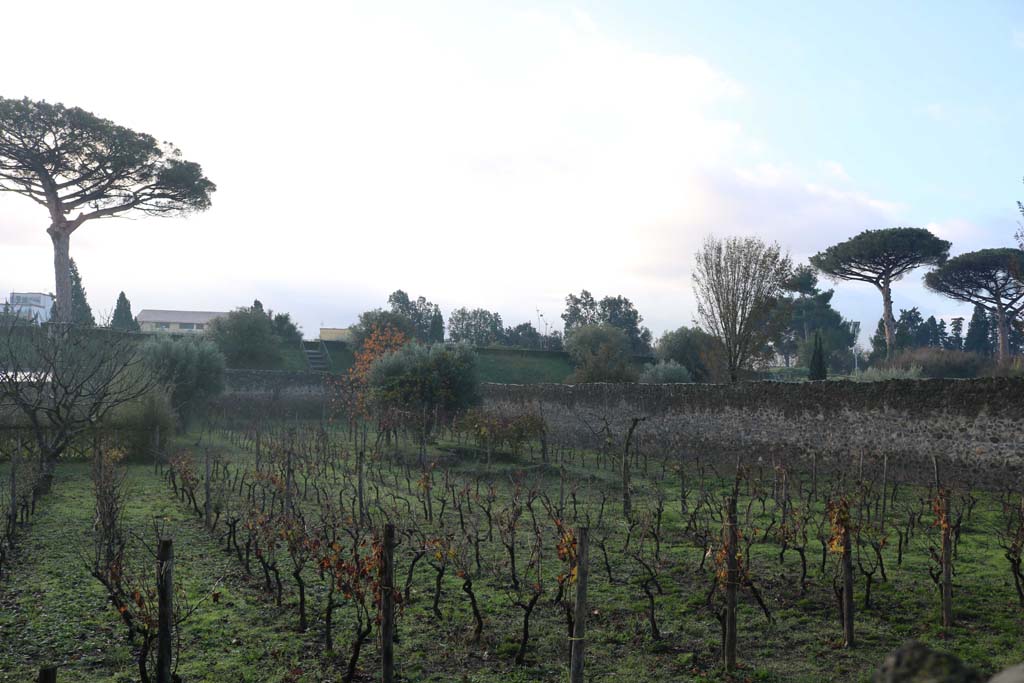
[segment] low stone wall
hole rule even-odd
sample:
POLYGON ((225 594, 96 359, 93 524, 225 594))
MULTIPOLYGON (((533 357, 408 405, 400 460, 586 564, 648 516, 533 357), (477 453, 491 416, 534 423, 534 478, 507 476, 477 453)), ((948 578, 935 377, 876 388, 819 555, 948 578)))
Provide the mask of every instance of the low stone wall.
POLYGON ((225 373, 225 395, 237 397, 273 399, 301 397, 305 398, 323 396, 325 379, 330 376, 324 373, 304 372, 287 372, 283 371, 228 369, 225 373))
POLYGON ((867 461, 869 466, 884 460, 891 469, 903 467, 925 481, 932 472, 933 455, 947 476, 969 477, 980 483, 996 485, 1018 481, 1024 469, 1024 379, 995 378, 974 380, 904 380, 870 383, 839 381, 807 383, 756 382, 733 385, 676 384, 672 385, 608 384, 568 385, 483 385, 484 405, 508 416, 530 412, 542 415, 548 426, 550 440, 577 447, 598 448, 623 436, 634 418, 644 419, 636 433, 643 447, 684 457, 708 454, 771 459, 825 457, 834 466, 867 461))

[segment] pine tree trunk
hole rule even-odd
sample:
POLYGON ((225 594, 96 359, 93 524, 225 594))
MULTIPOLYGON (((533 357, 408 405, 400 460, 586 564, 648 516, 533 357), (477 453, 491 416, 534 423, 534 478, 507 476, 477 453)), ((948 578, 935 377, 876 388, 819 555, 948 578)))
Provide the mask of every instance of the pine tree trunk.
POLYGON ((892 307, 893 308, 890 284, 888 281, 884 281, 880 287, 883 297, 883 319, 885 332, 887 355, 887 359, 891 359, 895 354, 895 321, 893 316, 892 307))
POLYGON ((70 268, 70 233, 62 226, 52 226, 48 229, 54 249, 54 262, 57 317, 56 322, 67 323, 72 322, 72 286, 70 268))

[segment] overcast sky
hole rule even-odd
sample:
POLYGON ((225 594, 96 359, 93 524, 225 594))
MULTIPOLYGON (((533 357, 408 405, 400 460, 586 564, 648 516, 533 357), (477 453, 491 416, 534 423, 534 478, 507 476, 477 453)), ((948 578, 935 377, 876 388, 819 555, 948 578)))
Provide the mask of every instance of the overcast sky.
MULTIPOLYGON (((346 326, 397 288, 439 303, 446 314, 459 305, 497 310, 508 325, 544 317, 558 326, 566 293, 622 294, 632 299, 655 334, 692 322, 691 260, 704 235, 754 235, 779 241, 798 260, 864 229, 905 225, 927 227, 953 243, 953 253, 1012 244, 1019 217, 1014 202, 1024 197, 1021 123, 1024 119, 1024 3, 826 3, 794 2, 314 3, 229 3, 50 2, 45 13, 33 3, 5 4, 0 95, 63 102, 174 143, 219 186, 209 212, 181 219, 104 219, 87 224, 72 237, 72 248, 95 312, 108 314, 123 289, 137 312, 144 308, 227 310, 259 298, 272 309, 292 312, 310 338, 320 326, 346 326)), ((54 290, 46 212, 26 198, 0 194, 0 292, 54 290)), ((880 296, 868 285, 841 283, 833 302, 845 316, 872 332, 880 314, 880 296)), ((895 306, 948 317, 965 309, 922 289, 917 271, 895 290, 895 306)))

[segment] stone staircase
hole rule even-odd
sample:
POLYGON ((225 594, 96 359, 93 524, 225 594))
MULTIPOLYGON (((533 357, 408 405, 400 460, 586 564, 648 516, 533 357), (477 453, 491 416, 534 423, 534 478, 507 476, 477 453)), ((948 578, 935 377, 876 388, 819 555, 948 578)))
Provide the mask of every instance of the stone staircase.
POLYGON ((309 370, 315 372, 328 372, 330 369, 330 360, 319 340, 313 341, 304 341, 302 347, 305 354, 309 370))

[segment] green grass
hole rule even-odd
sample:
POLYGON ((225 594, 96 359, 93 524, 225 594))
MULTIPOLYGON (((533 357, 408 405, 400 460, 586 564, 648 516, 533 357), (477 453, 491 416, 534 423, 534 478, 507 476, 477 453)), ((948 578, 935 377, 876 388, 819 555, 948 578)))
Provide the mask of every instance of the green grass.
MULTIPOLYGON (((613 582, 606 576, 599 550, 592 547, 587 675, 593 681, 866 681, 887 653, 911 637, 957 655, 987 673, 1024 660, 1024 610, 1017 606, 1005 560, 989 531, 999 522, 993 499, 983 496, 971 521, 965 523, 956 566, 955 602, 956 626, 946 635, 938 627, 938 598, 927 572, 929 562, 924 531, 917 534, 901 568, 896 566, 895 536, 885 550, 889 581, 875 584, 872 610, 862 609, 863 577, 856 580, 858 648, 839 649, 841 637, 832 594, 832 558, 825 575, 819 575, 817 541, 809 543, 810 584, 807 596, 799 596, 799 557, 790 551, 781 565, 774 541, 752 545, 753 577, 776 617, 769 625, 748 593, 741 593, 739 655, 743 669, 730 680, 718 665, 719 624, 703 604, 711 574, 697 569, 703 551, 682 534, 676 479, 653 460, 646 475, 637 467, 633 503, 641 516, 652 507, 656 490, 666 495, 661 583, 665 593, 656 598, 661 641, 651 640, 637 565, 620 552, 625 538, 617 470, 599 466, 593 455, 568 464, 570 479, 576 482, 580 513, 596 514, 600 492, 606 492, 613 582)), ((339 650, 333 657, 320 652, 324 587, 311 569, 305 574, 310 587, 311 629, 298 634, 295 590, 286 574, 285 607, 277 609, 257 578, 246 577, 241 566, 147 466, 129 466, 130 502, 125 524, 141 532, 159 518, 175 534, 176 577, 197 600, 219 585, 220 602, 207 601, 182 629, 186 646, 179 671, 186 681, 339 681, 347 629, 347 608, 337 610, 339 650)), ((53 493, 39 501, 39 512, 22 534, 12 574, 0 582, 0 681, 27 681, 42 663, 61 663, 60 681, 136 681, 132 652, 99 584, 88 576, 84 553, 88 546, 93 504, 88 465, 61 464, 53 493)), ((451 569, 444 580, 440 622, 429 611, 434 573, 424 560, 416 568, 411 601, 402 610, 396 654, 399 672, 407 681, 565 681, 568 649, 563 612, 551 602, 559 565, 550 542, 544 566, 546 593, 535 612, 526 667, 512 665, 521 614, 509 601, 504 549, 496 542, 483 545, 485 573, 474 582, 486 622, 482 643, 470 645, 471 618, 468 601, 451 569)), ((441 443, 430 452, 442 469, 448 467, 456 481, 473 482, 477 476, 496 483, 501 505, 508 501, 510 476, 525 475, 531 485, 558 501, 558 470, 528 452, 519 458, 498 454, 489 468, 454 443, 441 443)), ((416 510, 416 498, 407 492, 404 471, 381 460, 369 464, 371 489, 407 496, 416 510)), ((237 467, 251 468, 253 456, 231 445, 229 437, 220 431, 210 443, 237 467)), ((378 651, 372 639, 364 648, 361 682, 377 676, 378 651)), ((342 460, 334 490, 350 483, 350 460, 342 460)), ((300 503, 310 516, 317 510, 312 495, 300 503)), ((535 503, 539 524, 551 527, 539 501, 535 503)), ((456 513, 447 508, 446 528, 457 529, 456 513)), ((440 529, 404 516, 397 523, 440 529)), ((407 555, 399 555, 397 574, 404 579, 407 555)), ((756 503, 753 526, 767 522, 756 503)), ((919 495, 905 487, 903 496, 919 495)))
POLYGON ((574 369, 567 354, 555 352, 532 352, 510 349, 484 348, 477 350, 480 379, 484 382, 515 384, 548 383, 564 383, 574 369))

